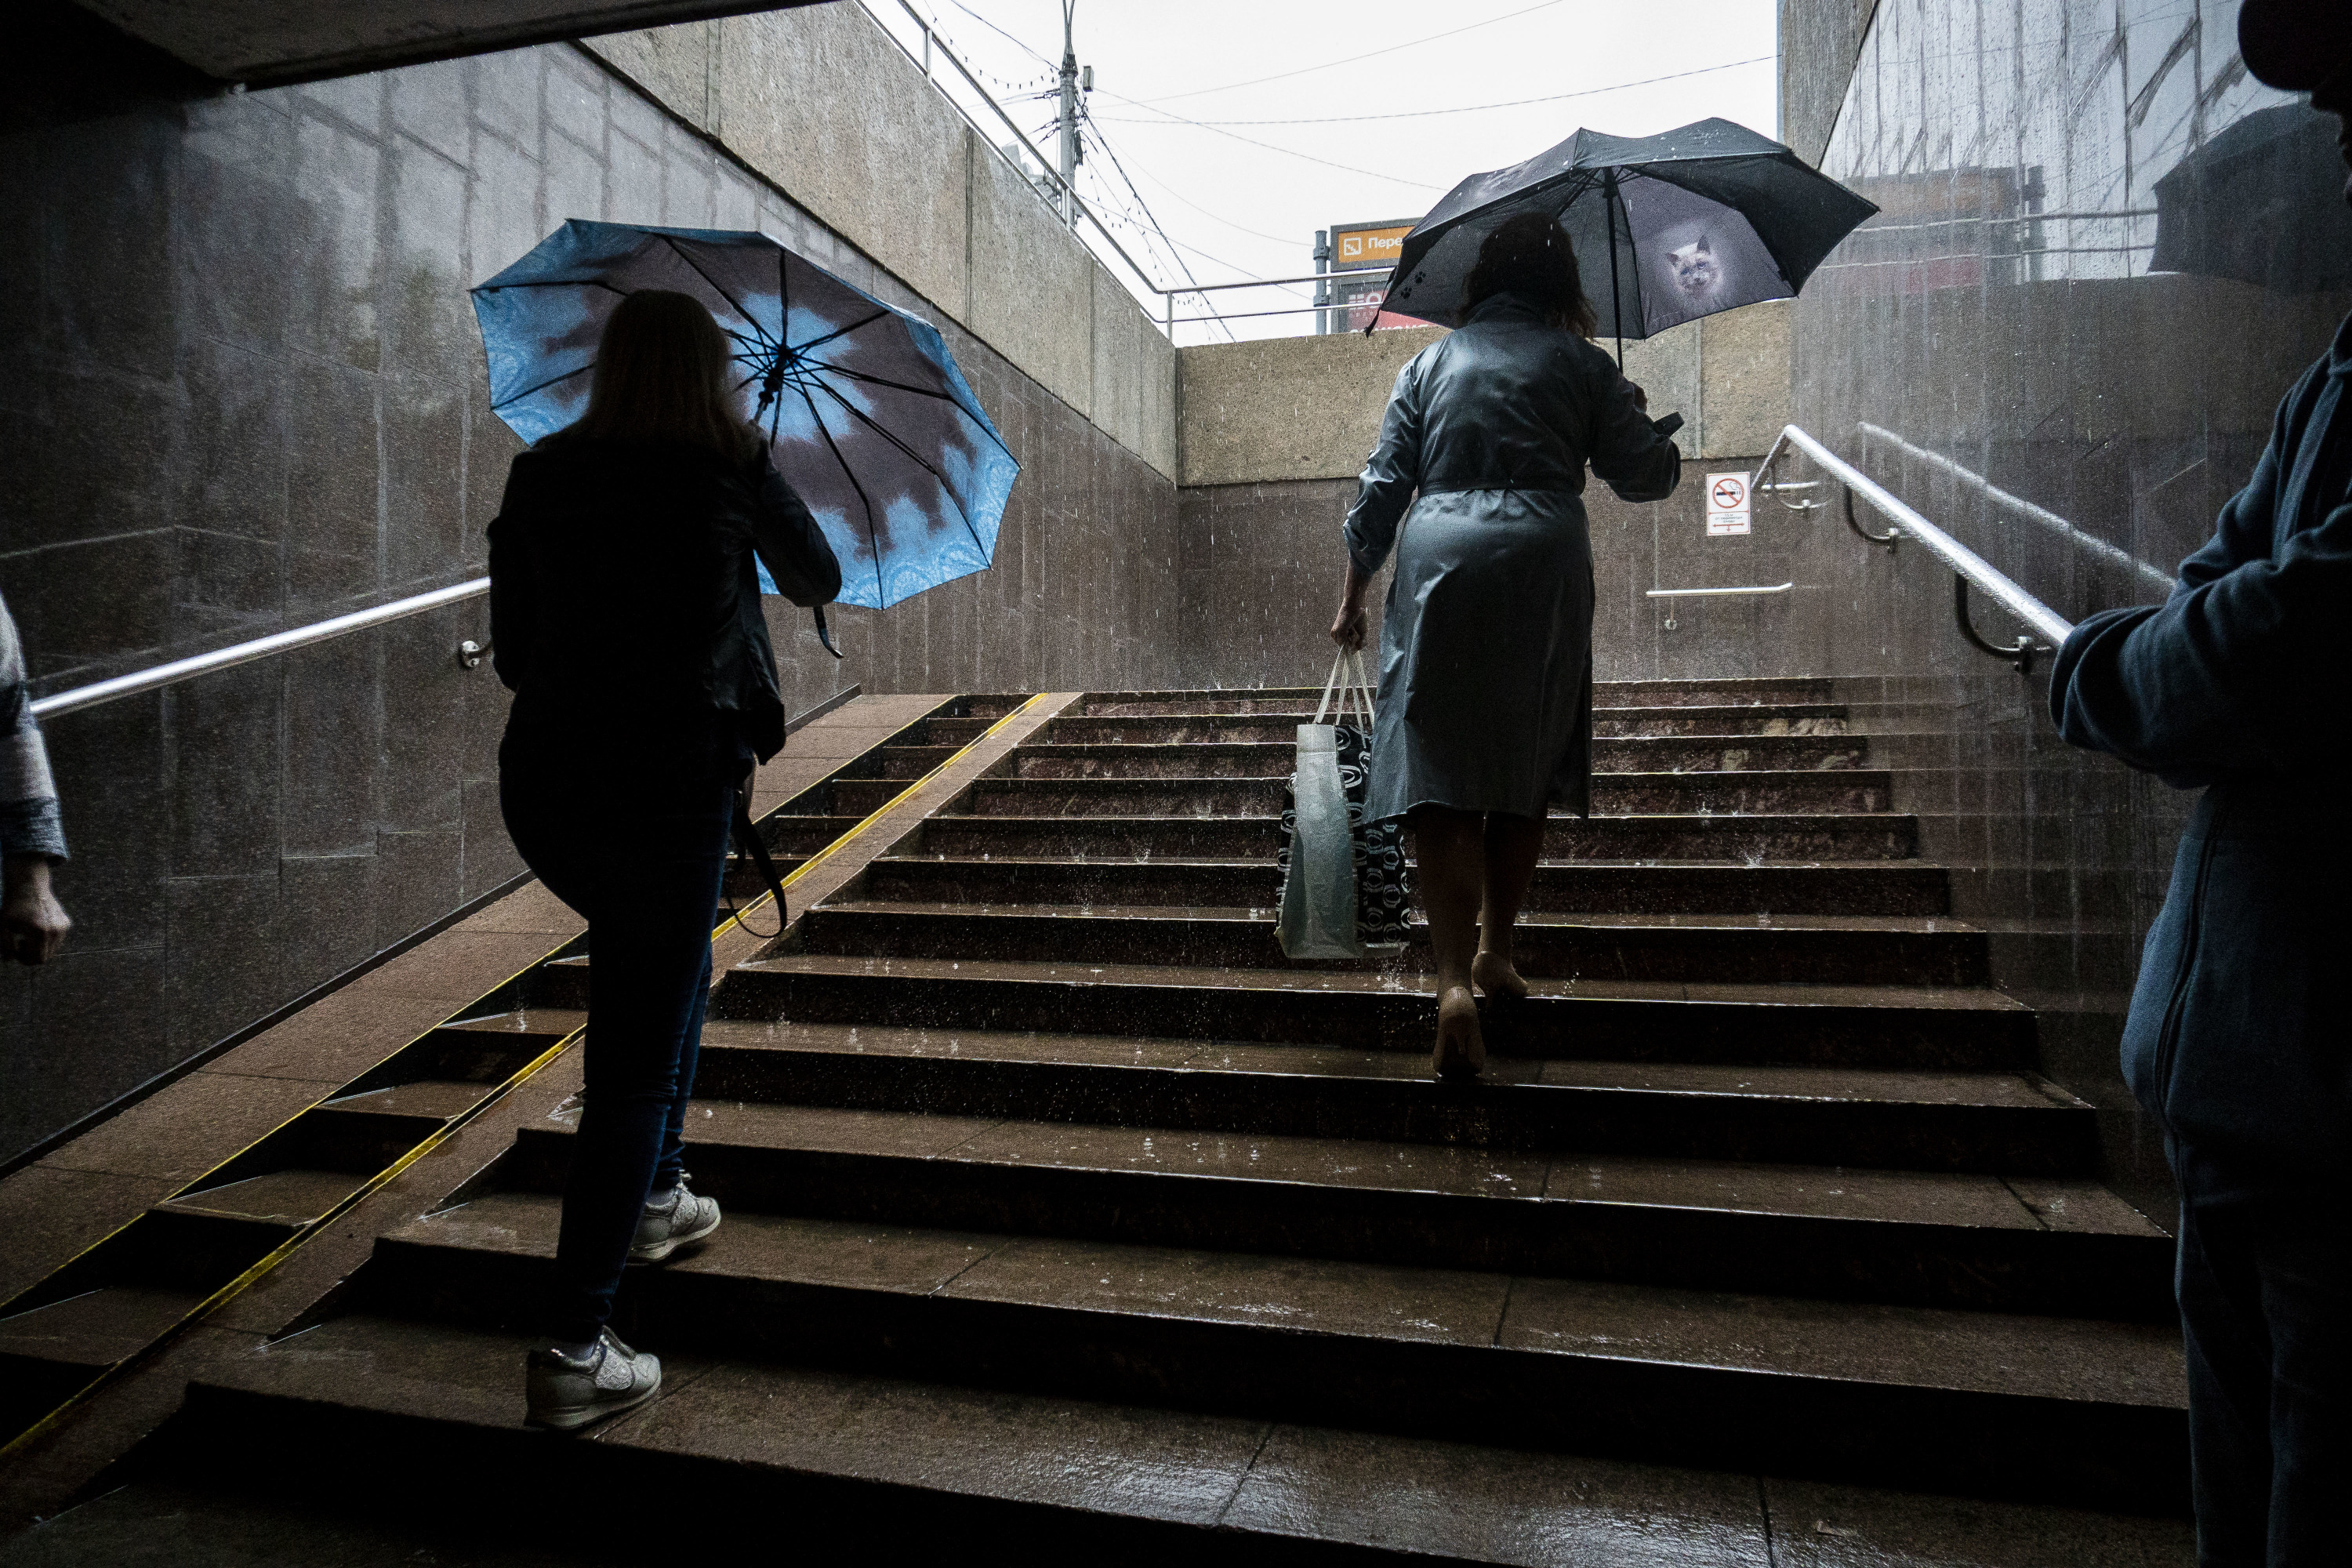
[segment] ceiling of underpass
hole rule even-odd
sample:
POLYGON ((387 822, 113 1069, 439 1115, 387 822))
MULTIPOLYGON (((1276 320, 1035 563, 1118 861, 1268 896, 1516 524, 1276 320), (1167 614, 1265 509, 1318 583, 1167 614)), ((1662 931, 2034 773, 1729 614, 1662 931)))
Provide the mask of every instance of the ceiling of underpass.
POLYGON ((818 0, 389 0, 357 5, 332 0, 82 0, 86 9, 209 76, 232 82, 274 82, 330 76, 734 14, 794 8, 818 0))

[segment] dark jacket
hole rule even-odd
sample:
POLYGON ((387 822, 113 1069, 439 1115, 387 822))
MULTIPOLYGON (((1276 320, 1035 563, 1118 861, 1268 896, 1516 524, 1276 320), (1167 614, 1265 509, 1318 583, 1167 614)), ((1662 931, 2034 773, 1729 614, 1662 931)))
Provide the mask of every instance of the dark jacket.
POLYGON ((489 526, 493 658, 500 680, 516 693, 509 730, 575 744, 602 741, 621 748, 747 749, 763 762, 782 747, 785 720, 757 577, 759 562, 793 599, 822 604, 839 591, 839 570, 805 506, 763 457, 740 464, 701 448, 628 446, 554 438, 514 458, 499 515, 489 526))
POLYGON ((2147 939, 2124 1039, 2124 1072, 2135 1093, 2179 1141, 2242 1168, 2296 1176, 2352 1170, 2352 826, 2343 792, 2352 727, 2352 318, 2331 347, 2286 395, 2251 482, 2222 509, 2213 539, 2186 561, 2166 603, 2092 616, 2068 637, 2053 669, 2052 712, 2064 738, 2203 794, 2179 850, 2168 896, 2147 939))
POLYGON ((1605 351, 1573 333, 1549 327, 1535 306, 1510 293, 1489 296, 1470 312, 1461 327, 1423 349, 1401 370, 1343 533, 1359 573, 1369 578, 1386 560, 1412 496, 1474 491, 1497 491, 1490 505, 1505 507, 1510 491, 1581 496, 1587 465, 1627 501, 1654 501, 1673 493, 1679 477, 1679 451, 1635 405, 1632 386, 1605 351))

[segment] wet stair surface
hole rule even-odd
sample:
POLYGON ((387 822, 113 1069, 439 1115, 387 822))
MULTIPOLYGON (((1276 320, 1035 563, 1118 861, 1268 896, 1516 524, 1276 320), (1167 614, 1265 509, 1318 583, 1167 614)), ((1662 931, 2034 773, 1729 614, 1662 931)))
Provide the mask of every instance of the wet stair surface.
MULTIPOLYGON (((1948 889, 1822 682, 1749 681, 1602 687, 1595 818, 1553 822, 1519 949, 1530 1000, 1487 1010, 1490 1070, 1472 1087, 1426 1078, 1433 1006, 1422 943, 1356 965, 1286 963, 1273 938, 1275 819, 1307 693, 1097 693, 1076 701, 719 984, 705 1036, 688 1164, 729 1217, 709 1245, 628 1279, 616 1328, 668 1362, 665 1396, 572 1444, 521 1431, 520 1361, 552 1252, 571 1121, 530 1126, 484 1181, 386 1237, 332 1318, 194 1391, 188 1416, 348 1457, 477 1453, 512 1474, 692 1478, 711 1492, 863 1499, 911 1537, 992 1520, 1141 1549, 1217 1539, 1278 1556, 1303 1548, 1538 1562, 1687 1530, 1744 1563, 1759 1487, 1801 1512, 1872 1488, 2158 1515, 2183 1507, 2187 1445, 2166 1236, 2098 1183, 2092 1110, 2036 1074, 2032 1014, 1989 986, 1986 935, 1948 915, 1948 889)), ((994 721, 981 705, 768 829, 778 847, 831 842, 886 780, 918 778, 994 721)), ((581 1006, 589 959, 541 970, 534 1006, 581 1006)))

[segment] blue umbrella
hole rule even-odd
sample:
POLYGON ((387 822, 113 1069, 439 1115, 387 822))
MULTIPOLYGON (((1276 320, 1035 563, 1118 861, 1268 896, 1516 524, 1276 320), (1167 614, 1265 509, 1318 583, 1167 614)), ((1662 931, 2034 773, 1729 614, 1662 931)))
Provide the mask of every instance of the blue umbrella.
MULTIPOLYGON (((841 603, 880 608, 989 566, 1018 465, 931 324, 848 285, 762 234, 636 226, 572 219, 471 293, 488 355, 492 410, 528 442, 566 426, 585 410, 596 352, 608 315, 630 291, 660 288, 700 299, 736 346, 743 392, 758 387, 754 421, 768 437, 776 468, 803 497, 843 565, 841 603)), ((761 589, 776 591, 763 565, 761 589)))

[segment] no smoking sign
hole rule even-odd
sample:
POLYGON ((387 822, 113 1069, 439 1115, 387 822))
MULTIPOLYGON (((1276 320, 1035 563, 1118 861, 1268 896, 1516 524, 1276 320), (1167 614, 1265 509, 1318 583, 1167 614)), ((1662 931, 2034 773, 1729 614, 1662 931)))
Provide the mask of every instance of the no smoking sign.
POLYGON ((1706 475, 1706 534, 1710 537, 1749 534, 1750 529, 1750 505, 1748 475, 1736 472, 1706 475))

